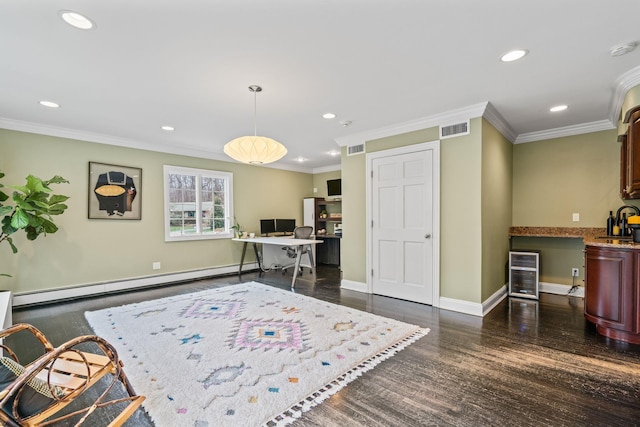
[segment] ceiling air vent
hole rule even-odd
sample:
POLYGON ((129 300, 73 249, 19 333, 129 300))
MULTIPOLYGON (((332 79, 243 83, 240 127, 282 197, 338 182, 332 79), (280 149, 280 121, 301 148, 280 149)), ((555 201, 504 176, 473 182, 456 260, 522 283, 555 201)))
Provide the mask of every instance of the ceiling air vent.
POLYGON ((462 135, 466 135, 470 133, 470 125, 469 120, 465 122, 444 126, 440 126, 440 138, 443 139, 462 135))
POLYGON ((365 153, 365 145, 363 144, 360 144, 356 145, 348 146, 347 155, 349 156, 354 155, 361 154, 365 153))

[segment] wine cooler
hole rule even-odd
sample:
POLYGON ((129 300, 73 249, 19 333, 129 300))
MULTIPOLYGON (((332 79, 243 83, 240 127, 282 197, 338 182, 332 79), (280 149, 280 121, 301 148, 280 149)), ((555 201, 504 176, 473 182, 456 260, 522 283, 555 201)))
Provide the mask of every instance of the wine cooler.
POLYGON ((539 299, 539 278, 540 256, 539 251, 509 251, 509 296, 535 299, 539 299))

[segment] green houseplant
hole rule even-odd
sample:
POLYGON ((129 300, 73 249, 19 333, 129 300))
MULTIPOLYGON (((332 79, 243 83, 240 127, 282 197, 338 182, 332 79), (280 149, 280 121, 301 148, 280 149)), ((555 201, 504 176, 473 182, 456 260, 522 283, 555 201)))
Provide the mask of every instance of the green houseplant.
MULTIPOLYGON (((40 234, 55 233, 59 228, 54 224, 52 216, 62 214, 68 208, 64 203, 69 197, 62 195, 51 194, 50 184, 68 183, 69 181, 57 175, 50 179, 44 181, 30 174, 26 179, 26 185, 6 187, 0 182, 0 216, 1 220, 0 243, 6 241, 10 246, 14 254, 19 252, 11 237, 16 231, 25 230, 28 240, 35 240, 40 234), (2 188, 13 188, 13 192, 11 198, 4 192, 2 188)), ((0 172, 0 180, 4 177, 4 173, 0 172)))
MULTIPOLYGON (((241 238, 243 233, 242 227, 239 223, 235 223, 231 228, 232 229, 235 231, 235 234, 237 238, 241 238)), ((235 221, 235 218, 234 219, 235 221)))

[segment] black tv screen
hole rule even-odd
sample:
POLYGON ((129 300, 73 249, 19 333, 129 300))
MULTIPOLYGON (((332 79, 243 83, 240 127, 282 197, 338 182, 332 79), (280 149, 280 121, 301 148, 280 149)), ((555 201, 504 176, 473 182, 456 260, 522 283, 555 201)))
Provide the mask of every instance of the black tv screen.
POLYGON ((260 222, 260 233, 264 235, 268 235, 270 233, 274 233, 276 230, 275 219, 261 219, 260 222))
POLYGON ((341 194, 341 179, 334 179, 332 180, 327 180, 327 184, 328 196, 340 196, 341 194))
POLYGON ((295 228, 295 219, 276 219, 276 232, 289 233, 293 233, 293 232, 295 228))

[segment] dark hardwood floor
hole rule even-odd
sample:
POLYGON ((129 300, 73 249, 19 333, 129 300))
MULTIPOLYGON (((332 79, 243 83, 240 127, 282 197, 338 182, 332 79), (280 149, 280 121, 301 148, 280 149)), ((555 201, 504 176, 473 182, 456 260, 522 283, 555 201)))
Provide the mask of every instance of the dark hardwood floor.
MULTIPOLYGON (((612 341, 597 335, 594 328, 583 317, 583 300, 573 297, 543 294, 539 302, 519 299, 506 299, 483 318, 438 309, 420 304, 340 289, 338 269, 319 266, 316 284, 306 272, 298 282, 294 292, 430 328, 431 333, 365 374, 319 406, 306 413, 293 425, 304 426, 604 426, 640 426, 640 347, 612 341)), ((92 332, 83 314, 87 311, 253 280, 285 289, 290 289, 291 272, 286 277, 278 273, 244 274, 241 281, 235 275, 124 293, 13 310, 14 322, 28 322, 39 328, 57 345, 76 336, 92 332)), ((152 420, 140 409, 128 422, 128 426, 153 426, 152 420)))

